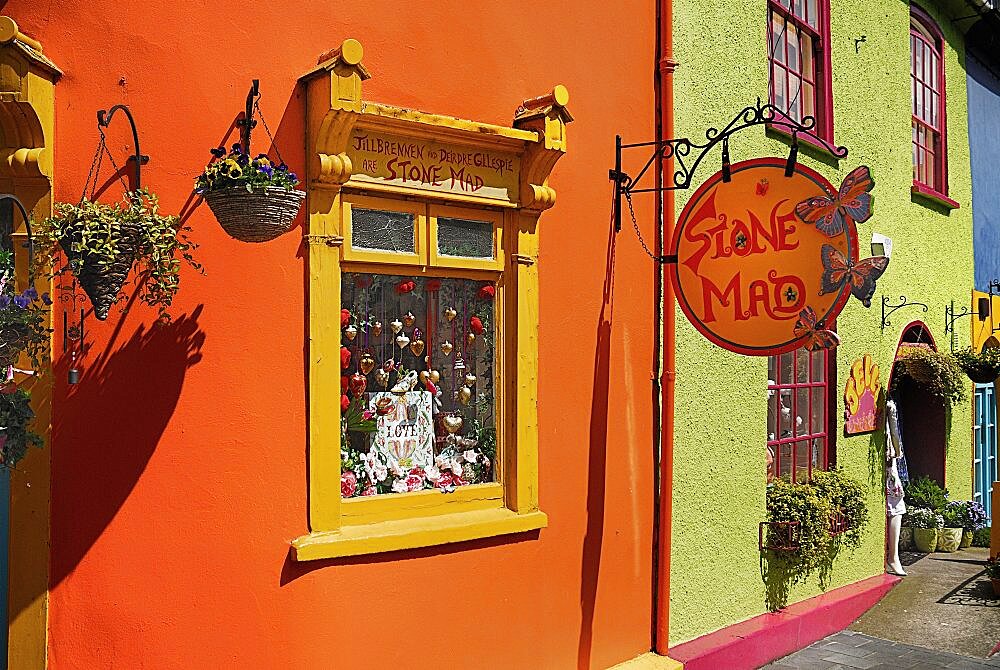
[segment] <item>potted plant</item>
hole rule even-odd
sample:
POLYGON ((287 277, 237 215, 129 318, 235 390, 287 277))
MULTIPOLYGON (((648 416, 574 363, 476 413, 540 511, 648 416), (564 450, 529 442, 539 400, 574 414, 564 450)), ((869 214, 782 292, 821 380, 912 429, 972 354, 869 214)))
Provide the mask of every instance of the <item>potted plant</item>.
POLYGON ((948 502, 948 491, 940 486, 936 481, 926 476, 909 480, 904 486, 905 501, 907 508, 924 508, 939 512, 945 508, 948 502))
POLYGON ((903 551, 912 551, 914 548, 914 541, 913 528, 909 521, 908 515, 904 515, 904 516, 900 530, 899 549, 903 551))
POLYGON ((0 250, 0 374, 7 376, 23 350, 27 352, 35 369, 39 369, 41 360, 48 354, 49 338, 50 332, 45 323, 45 312, 52 301, 47 293, 39 294, 33 285, 18 293, 14 286, 14 272, 13 253, 0 250))
POLYGON ((1000 558, 996 557, 993 557, 986 562, 985 569, 986 575, 991 581, 995 597, 1000 598, 1000 558))
POLYGON ((186 237, 187 228, 181 226, 177 217, 160 214, 157 197, 146 188, 125 193, 121 202, 105 204, 84 199, 78 204, 56 203, 54 215, 40 223, 34 236, 42 253, 36 260, 57 267, 55 256, 60 247, 69 261, 68 266, 56 270, 56 274, 69 269, 93 303, 95 315, 99 320, 105 320, 112 305, 119 301, 122 287, 133 267, 137 267, 142 278, 139 296, 140 301, 157 308, 161 319, 169 320, 168 309, 178 289, 181 259, 200 271, 201 266, 194 261, 190 251, 195 247, 186 237))
POLYGON ((987 516, 982 504, 975 501, 959 501, 962 508, 961 520, 963 528, 963 534, 960 546, 962 549, 971 547, 975 533, 982 528, 986 527, 987 516))
POLYGON ((963 518, 964 512, 962 503, 958 501, 950 501, 941 512, 943 527, 940 531, 936 551, 950 553, 958 550, 962 540, 963 530, 963 518))
MULTIPOLYGON (((931 393, 939 398, 949 407, 965 399, 967 382, 964 373, 952 356, 929 349, 921 348, 912 348, 898 363, 902 373, 929 389, 931 393)), ((892 381, 897 382, 895 375, 892 381)))
POLYGON ((944 525, 944 521, 941 515, 931 510, 924 508, 916 508, 909 511, 910 523, 913 528, 913 535, 914 543, 918 551, 925 553, 934 552, 937 546, 939 531, 944 525))
POLYGON ((306 195, 295 187, 299 182, 296 175, 282 162, 276 165, 263 153, 252 159, 242 149, 240 144, 234 144, 228 156, 223 147, 211 151, 218 160, 210 163, 196 179, 195 191, 203 196, 222 227, 233 238, 247 242, 269 241, 289 231, 306 195))
POLYGON ((8 385, 0 393, 0 467, 13 468, 26 453, 29 446, 40 447, 44 444, 41 436, 29 429, 28 425, 35 415, 30 405, 30 394, 24 390, 8 385))
POLYGON ((995 381, 1000 374, 1000 348, 991 347, 985 348, 977 354, 972 348, 968 347, 955 352, 953 356, 960 367, 973 382, 980 383, 989 383, 995 381))

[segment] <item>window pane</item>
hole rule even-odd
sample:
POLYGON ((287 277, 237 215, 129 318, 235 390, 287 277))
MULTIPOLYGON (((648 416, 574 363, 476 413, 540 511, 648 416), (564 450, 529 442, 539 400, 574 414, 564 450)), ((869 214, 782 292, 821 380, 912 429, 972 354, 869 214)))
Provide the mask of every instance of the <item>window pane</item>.
POLYGON ((780 413, 779 420, 779 425, 780 429, 778 439, 789 437, 792 435, 793 416, 792 415, 792 396, 791 389, 784 388, 779 390, 779 409, 780 413))
POLYGON ((343 273, 341 301, 350 323, 342 329, 342 392, 350 408, 332 407, 329 411, 340 412, 342 429, 347 436, 342 449, 342 496, 347 497, 388 494, 493 481, 496 455, 494 299, 483 295, 484 281, 354 273, 343 273))
POLYGON ((780 410, 778 394, 778 390, 768 390, 768 425, 767 429, 768 433, 768 441, 773 443, 778 437, 778 421, 780 410))
POLYGON ((791 443, 779 445, 779 458, 778 477, 790 477, 793 464, 793 452, 792 445, 791 443))
POLYGON ((812 360, 812 370, 811 381, 825 381, 825 376, 826 354, 825 350, 819 350, 817 351, 811 352, 812 360))
POLYGON ((815 89, 812 84, 805 83, 807 84, 803 84, 802 101, 802 112, 803 116, 815 116, 816 112, 815 107, 815 89))
POLYGON ((807 20, 810 26, 818 30, 819 26, 818 17, 817 4, 816 0, 807 0, 806 6, 807 10, 807 20))
POLYGON ((796 390, 795 421, 795 436, 805 435, 810 433, 809 416, 809 388, 801 388, 796 390))
POLYGON ((442 255, 473 258, 493 258, 493 224, 489 222, 451 218, 439 218, 437 219, 438 253, 442 255))
MULTIPOLYGON (((787 29, 787 62, 789 67, 796 71, 801 72, 801 66, 799 48, 799 37, 798 30, 793 26, 789 25, 787 29)), ((789 94, 794 98, 794 90, 789 94)))
POLYGON ((792 369, 794 354, 794 352, 789 352, 780 355, 780 375, 779 384, 791 384, 794 380, 792 373, 792 369))
POLYGON ((811 454, 810 442, 805 441, 795 442, 795 482, 802 483, 807 482, 809 477, 810 452, 811 454))
POLYGON ((810 425, 810 432, 813 434, 826 433, 826 391, 825 387, 814 387, 811 391, 812 397, 810 425))
POLYGON ((772 70, 772 89, 774 96, 774 104, 780 110, 785 111, 787 108, 787 102, 785 94, 786 88, 786 75, 785 70, 776 66, 772 70))
POLYGON ((800 50, 802 59, 801 66, 801 71, 804 77, 815 82, 816 80, 816 74, 813 55, 814 46, 812 38, 803 36, 800 50))
POLYGON ((780 16, 772 12, 771 15, 771 36, 770 34, 771 44, 770 49, 773 59, 780 63, 784 63, 784 21, 780 16))
POLYGON ((796 383, 804 383, 808 382, 809 372, 809 352, 804 349, 800 349, 793 353, 796 355, 796 383))
POLYGON ((352 247, 406 253, 415 253, 414 228, 414 215, 409 213, 367 209, 352 206, 351 217, 351 243, 352 247))

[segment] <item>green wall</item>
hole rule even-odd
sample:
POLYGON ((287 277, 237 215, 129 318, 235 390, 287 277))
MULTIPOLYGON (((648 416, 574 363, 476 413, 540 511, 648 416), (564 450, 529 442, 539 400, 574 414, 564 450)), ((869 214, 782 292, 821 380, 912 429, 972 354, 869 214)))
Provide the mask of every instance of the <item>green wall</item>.
MULTIPOLYGON (((852 298, 837 323, 842 342, 837 351, 839 398, 851 361, 871 352, 887 377, 902 329, 912 320, 924 320, 943 351, 950 347, 944 332, 944 309, 949 300, 968 305, 973 281, 971 185, 967 140, 964 47, 949 18, 929 6, 949 42, 946 62, 949 176, 949 193, 962 207, 949 213, 912 198, 911 127, 908 4, 894 0, 833 2, 831 27, 835 141, 851 151, 839 164, 800 152, 801 162, 820 171, 836 186, 854 166, 869 165, 876 181, 874 217, 858 227, 862 256, 866 255, 873 230, 893 238, 892 260, 869 310, 852 298), (880 331, 882 294, 897 302, 901 294, 930 306, 926 314, 909 307, 892 315, 892 326, 880 331), (856 54, 854 39, 867 35, 856 54)), ((766 611, 757 540, 757 523, 765 518, 766 357, 742 357, 713 346, 677 312, 677 355, 670 638, 674 645, 766 611)), ((675 75, 676 135, 700 139, 708 126, 720 127, 745 106, 767 96, 766 3, 762 0, 675 0, 675 55, 680 64, 675 75)), ((884 502, 880 471, 870 472, 869 452, 884 447, 883 434, 843 437, 843 400, 838 405, 837 462, 854 476, 869 483, 872 518, 860 550, 842 553, 834 567, 832 588, 882 573, 883 567, 884 502)), ((967 402, 952 409, 946 479, 954 497, 971 497, 971 404, 967 402)), ((787 156, 787 146, 758 128, 739 133, 731 143, 733 162, 768 155, 787 156)), ((820 593, 815 580, 792 590, 791 603, 820 593)), ((695 179, 695 187, 719 167, 719 155, 712 155, 695 179)), ((960 347, 969 341, 969 318, 957 323, 960 347)), ((678 214, 690 193, 679 193, 678 214)))

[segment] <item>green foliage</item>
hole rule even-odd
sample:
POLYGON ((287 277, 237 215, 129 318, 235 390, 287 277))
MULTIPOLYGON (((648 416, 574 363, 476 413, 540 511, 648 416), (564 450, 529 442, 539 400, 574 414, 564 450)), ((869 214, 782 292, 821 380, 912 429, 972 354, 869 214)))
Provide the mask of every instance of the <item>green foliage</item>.
POLYGON ((927 529, 942 529, 945 525, 944 519, 942 515, 928 508, 919 507, 910 509, 907 513, 906 517, 906 525, 914 528, 927 529))
POLYGON ((973 532, 973 536, 972 545, 978 547, 984 547, 989 548, 991 543, 991 527, 983 527, 973 532))
POLYGON ((34 235, 40 252, 36 258, 37 263, 57 268, 56 257, 60 245, 69 257, 69 269, 77 275, 93 263, 91 270, 98 271, 115 263, 121 253, 131 247, 134 234, 137 243, 135 264, 143 278, 138 298, 143 302, 158 309, 161 320, 169 321, 169 308, 179 287, 182 261, 201 272, 202 266, 195 261, 191 252, 197 246, 188 239, 186 233, 190 228, 181 226, 178 217, 160 214, 157 197, 146 188, 124 194, 122 201, 114 204, 105 204, 84 199, 79 204, 56 203, 54 215, 35 226, 34 235))
POLYGON ((976 381, 993 380, 1000 376, 1000 348, 988 347, 977 353, 970 347, 958 350, 952 354, 956 362, 969 377, 976 381))
POLYGON ((9 394, 0 394, 0 440, 2 440, 2 457, 1 461, 3 467, 12 468, 26 454, 28 446, 40 447, 44 444, 42 437, 26 427, 35 416, 30 404, 30 396, 28 392, 19 389, 9 394))
POLYGON ((795 550, 766 550, 762 556, 762 574, 766 587, 766 604, 771 611, 783 608, 787 603, 790 587, 795 584, 804 582, 813 574, 818 572, 820 588, 825 589, 829 584, 834 559, 841 547, 857 548, 860 544, 863 530, 870 519, 866 501, 867 491, 865 486, 849 477, 839 470, 827 472, 815 472, 811 483, 793 484, 783 479, 774 480, 767 490, 768 522, 799 522, 799 548, 795 550), (844 514, 851 528, 836 538, 830 534, 831 516, 837 510, 844 514))
POLYGON ((939 513, 944 510, 948 503, 948 491, 940 486, 937 482, 925 475, 911 480, 904 486, 905 502, 908 508, 925 508, 939 513))
POLYGON ((201 175, 196 178, 196 192, 201 193, 233 187, 243 187, 250 192, 268 187, 275 187, 292 190, 299 182, 295 173, 289 171, 285 164, 274 165, 264 153, 251 160, 243 153, 239 144, 234 144, 226 157, 224 147, 211 151, 213 155, 221 159, 209 164, 201 175))
POLYGON ((46 313, 52 302, 48 293, 39 294, 32 285, 20 293, 16 292, 14 281, 15 273, 13 253, 0 249, 0 357, 12 364, 21 351, 27 351, 33 366, 37 370, 41 368, 41 363, 49 357, 50 330, 46 327, 46 313))
POLYGON ((1000 559, 994 557, 988 560, 985 565, 985 571, 987 576, 991 579, 1000 579, 1000 559))
MULTIPOLYGON (((968 382, 964 373, 957 362, 952 356, 929 349, 913 348, 897 362, 902 373, 929 389, 933 395, 937 396, 949 407, 965 400, 968 382)), ((894 375, 894 384, 897 379, 894 375)))

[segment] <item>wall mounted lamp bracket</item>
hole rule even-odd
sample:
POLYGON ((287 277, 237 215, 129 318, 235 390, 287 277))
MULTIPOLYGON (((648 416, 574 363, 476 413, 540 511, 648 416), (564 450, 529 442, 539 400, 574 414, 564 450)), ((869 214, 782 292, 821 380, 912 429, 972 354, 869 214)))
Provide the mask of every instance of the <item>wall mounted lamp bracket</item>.
POLYGON ((109 110, 99 110, 97 114, 98 128, 103 138, 104 133, 103 129, 109 126, 116 112, 120 110, 124 113, 130 124, 135 152, 129 159, 135 166, 135 177, 134 190, 141 188, 141 166, 149 163, 149 156, 141 154, 136 124, 133 115, 126 105, 119 104, 114 106, 109 110))
MULTIPOLYGON (((833 145, 815 134, 816 120, 814 116, 805 116, 801 122, 795 121, 772 104, 763 104, 759 98, 755 105, 748 106, 738 113, 721 130, 713 127, 706 129, 704 142, 695 142, 688 138, 676 138, 647 142, 623 143, 621 136, 616 136, 615 167, 609 171, 609 178, 614 184, 613 219, 615 232, 620 232, 622 203, 624 197, 630 204, 632 194, 690 189, 695 172, 708 153, 718 144, 722 144, 722 168, 724 182, 731 178, 729 154, 729 138, 741 130, 757 126, 767 126, 780 129, 791 136, 791 144, 785 172, 786 176, 792 176, 797 161, 799 136, 806 137, 828 151, 836 158, 845 158, 849 152, 846 147, 833 145), (674 170, 665 185, 643 186, 642 182, 657 160, 674 160, 674 170), (633 149, 641 149, 651 153, 634 178, 622 170, 623 152, 633 149)), ((647 251, 650 256, 660 263, 671 262, 663 257, 658 257, 647 251)))
POLYGON ((889 316, 896 311, 902 308, 910 306, 918 306, 922 308, 921 311, 926 313, 929 307, 923 303, 913 301, 909 301, 905 295, 900 295, 900 304, 896 305, 890 306, 890 299, 883 295, 882 298, 882 311, 881 330, 892 326, 889 316))

